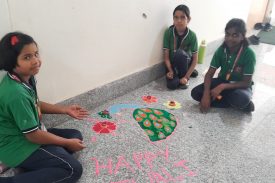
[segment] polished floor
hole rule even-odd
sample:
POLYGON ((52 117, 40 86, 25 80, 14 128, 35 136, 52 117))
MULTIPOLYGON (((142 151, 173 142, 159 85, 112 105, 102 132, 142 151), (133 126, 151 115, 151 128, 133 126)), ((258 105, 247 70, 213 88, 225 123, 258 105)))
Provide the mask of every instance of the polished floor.
POLYGON ((203 74, 207 70, 211 57, 206 58, 204 64, 198 66, 200 73, 199 77, 190 81, 190 87, 186 90, 169 91, 165 87, 164 77, 141 88, 109 102, 91 111, 90 119, 85 121, 69 121, 61 126, 66 128, 72 126, 82 130, 85 136, 85 141, 88 147, 79 155, 84 167, 84 174, 79 182, 83 183, 102 182, 136 183, 171 182, 187 182, 216 183, 220 182, 237 183, 275 183, 275 58, 275 46, 265 44, 261 44, 253 47, 257 55, 257 64, 254 79, 255 83, 253 101, 257 110, 252 113, 246 113, 232 109, 211 109, 209 113, 203 114, 199 112, 198 103, 191 99, 190 92, 193 87, 203 81, 203 74), (155 142, 151 142, 146 134, 133 117, 133 109, 142 106, 166 110, 174 115, 177 120, 177 125, 173 133, 167 139, 155 142), (113 133, 94 133, 93 126, 100 121, 105 121, 97 113, 105 109, 109 110, 112 114, 112 118, 107 120, 112 122, 117 126, 109 130, 113 133), (181 108, 173 110, 168 109, 162 104, 170 100, 176 101, 181 104, 181 108), (145 104, 141 98, 147 95, 151 95, 157 97, 157 102, 150 104, 145 104))

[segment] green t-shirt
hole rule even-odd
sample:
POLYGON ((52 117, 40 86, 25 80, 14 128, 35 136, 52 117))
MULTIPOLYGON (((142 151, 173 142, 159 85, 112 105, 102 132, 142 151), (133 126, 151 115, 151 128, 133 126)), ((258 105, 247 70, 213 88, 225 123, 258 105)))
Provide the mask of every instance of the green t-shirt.
POLYGON ((0 84, 0 149, 0 160, 5 164, 10 167, 15 167, 21 163, 40 147, 40 145, 31 142, 27 140, 24 134, 28 133, 40 128, 40 124, 37 111, 36 104, 36 100, 37 98, 35 92, 30 88, 25 85, 10 78, 10 76, 6 75, 0 84))
MULTIPOLYGON (((229 81, 241 81, 245 75, 253 75, 255 69, 256 59, 254 51, 251 48, 247 47, 242 51, 238 60, 229 79, 229 81)), ((217 69, 221 67, 221 69, 218 77, 222 79, 226 80, 226 76, 228 72, 232 72, 231 71, 238 53, 238 51, 235 53, 231 54, 230 55, 228 50, 224 46, 220 46, 216 51, 213 57, 211 62, 210 67, 217 69)))
POLYGON ((182 49, 186 52, 187 52, 190 57, 195 53, 199 52, 198 51, 198 43, 196 35, 193 31, 188 28, 187 28, 183 38, 180 44, 179 43, 178 39, 180 39, 180 36, 177 35, 176 30, 174 26, 170 26, 165 32, 163 42, 163 49, 168 49, 169 51, 169 57, 171 62, 173 61, 174 53, 178 48, 182 49), (174 46, 175 44, 176 46, 176 47, 174 46))

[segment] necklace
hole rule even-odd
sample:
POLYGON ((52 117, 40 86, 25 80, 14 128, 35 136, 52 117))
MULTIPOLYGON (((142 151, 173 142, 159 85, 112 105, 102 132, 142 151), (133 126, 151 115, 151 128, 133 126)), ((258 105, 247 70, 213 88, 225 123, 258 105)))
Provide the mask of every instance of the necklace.
MULTIPOLYGON (((243 45, 241 45, 241 46, 234 61, 233 65, 231 69, 229 68, 226 75, 226 80, 229 80, 232 73, 236 65, 237 61, 238 61, 241 54, 243 50, 243 45)), ((226 56, 226 62, 229 66, 230 62, 230 60, 231 59, 227 58, 231 56, 228 56, 226 49, 227 48, 224 48, 224 52, 226 56)))
POLYGON ((176 29, 174 26, 173 30, 174 44, 174 52, 176 52, 177 48, 177 39, 179 39, 179 37, 182 37, 182 39, 179 45, 179 48, 183 47, 183 43, 189 32, 189 30, 187 27, 183 35, 179 36, 177 32, 176 34, 176 29))

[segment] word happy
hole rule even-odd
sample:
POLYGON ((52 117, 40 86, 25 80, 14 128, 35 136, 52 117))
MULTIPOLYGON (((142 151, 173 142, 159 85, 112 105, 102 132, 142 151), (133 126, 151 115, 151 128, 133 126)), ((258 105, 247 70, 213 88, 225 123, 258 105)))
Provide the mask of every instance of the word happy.
MULTIPOLYGON (((191 177, 196 176, 196 173, 189 169, 185 164, 188 161, 184 160, 178 160, 173 163, 169 162, 169 156, 168 147, 165 148, 167 149, 163 152, 152 153, 152 152, 137 152, 132 153, 132 157, 131 162, 122 155, 117 157, 115 161, 111 158, 105 158, 108 162, 104 164, 99 162, 97 158, 90 158, 95 164, 95 175, 100 176, 102 171, 106 172, 107 171, 109 175, 114 175, 118 174, 121 169, 126 169, 134 174, 135 172, 134 168, 145 171, 149 177, 150 183, 161 183, 176 182, 183 181, 185 177, 191 177), (172 176, 167 170, 167 168, 158 166, 156 171, 153 170, 155 160, 158 160, 160 158, 164 158, 166 163, 171 164, 173 169, 181 170, 181 174, 175 177, 172 176), (141 166, 145 163, 149 169, 149 170, 141 166), (113 162, 118 162, 114 164, 113 162)), ((113 183, 136 183, 134 179, 130 179, 128 180, 124 180, 116 182, 110 182, 113 183)))

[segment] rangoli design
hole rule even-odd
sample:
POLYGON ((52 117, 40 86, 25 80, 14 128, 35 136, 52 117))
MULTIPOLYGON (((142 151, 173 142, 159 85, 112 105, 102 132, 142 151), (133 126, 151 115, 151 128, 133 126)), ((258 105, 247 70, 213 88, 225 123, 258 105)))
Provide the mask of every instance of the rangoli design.
POLYGON ((139 108, 134 111, 133 114, 134 119, 137 121, 140 126, 146 133, 149 137, 151 141, 157 141, 165 139, 170 135, 171 135, 177 125, 176 119, 174 115, 164 110, 159 109, 147 108, 139 108))
POLYGON ((146 96, 142 96, 142 100, 147 103, 148 103, 148 104, 157 102, 157 98, 155 96, 151 96, 150 95, 146 96))
POLYGON ((181 104, 179 102, 175 101, 168 101, 162 105, 166 106, 168 108, 174 110, 172 109, 177 109, 181 108, 181 104))
POLYGON ((103 122, 98 122, 91 128, 97 133, 110 133, 116 130, 116 124, 112 122, 108 121, 101 121, 103 122))
POLYGON ((108 110, 104 110, 98 113, 102 118, 106 118, 111 119, 112 117, 111 118, 110 114, 108 110))

